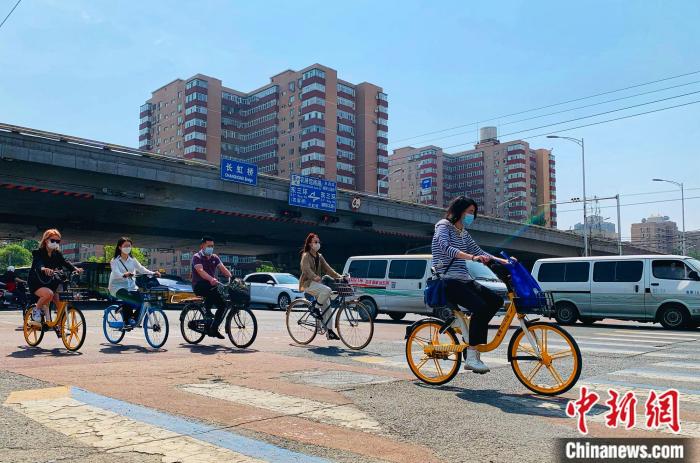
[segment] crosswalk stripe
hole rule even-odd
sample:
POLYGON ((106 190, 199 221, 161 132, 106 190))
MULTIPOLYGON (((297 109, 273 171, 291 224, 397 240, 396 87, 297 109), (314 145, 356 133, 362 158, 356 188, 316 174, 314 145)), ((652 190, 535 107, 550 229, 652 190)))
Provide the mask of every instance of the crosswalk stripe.
POLYGON ((187 392, 213 398, 269 410, 286 416, 292 415, 328 424, 366 431, 376 432, 381 431, 379 423, 353 405, 347 404, 332 404, 278 393, 222 383, 197 383, 183 385, 179 387, 187 392))
POLYGON ((632 333, 628 330, 613 330, 615 336, 634 337, 648 337, 669 339, 678 340, 690 341, 695 340, 700 340, 700 335, 688 334, 684 334, 676 332, 662 332, 660 331, 656 333, 642 332, 638 332, 632 333))
POLYGON ((653 365, 658 366, 677 368, 689 369, 693 370, 700 369, 700 363, 694 362, 670 361, 665 361, 663 362, 654 363, 653 365))
POLYGON ((671 341, 662 340, 640 339, 625 339, 621 338, 614 336, 616 337, 580 337, 576 340, 588 340, 601 341, 624 342, 628 345, 631 343, 654 344, 659 344, 668 345, 674 343, 671 341))
POLYGON ((655 379, 662 379, 677 382, 689 382, 697 385, 700 381, 700 374, 686 373, 678 373, 661 368, 632 368, 630 369, 619 370, 609 374, 616 376, 631 376, 655 379))
MULTIPOLYGON (((700 422, 690 421, 681 421, 680 426, 680 432, 676 433, 671 430, 667 426, 663 426, 658 429, 648 429, 644 427, 645 422, 637 423, 633 429, 636 430, 640 430, 650 432, 659 432, 685 437, 700 437, 700 422)), ((587 422, 606 423, 606 414, 598 414, 587 417, 587 422)), ((620 423, 618 428, 623 428, 625 424, 620 423)))

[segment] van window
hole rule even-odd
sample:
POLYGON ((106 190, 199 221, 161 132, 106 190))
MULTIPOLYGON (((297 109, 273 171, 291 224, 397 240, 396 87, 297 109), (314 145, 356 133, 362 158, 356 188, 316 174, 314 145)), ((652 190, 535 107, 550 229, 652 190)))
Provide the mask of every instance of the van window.
POLYGON ((390 265, 389 270, 389 279, 422 279, 425 274, 425 270, 427 262, 423 259, 418 260, 393 260, 390 265))
POLYGON ((590 263, 586 262, 569 262, 565 263, 542 263, 538 272, 538 280, 542 282, 587 282, 589 278, 590 263))
POLYGON ((691 269, 685 265, 681 260, 654 260, 652 263, 652 273, 655 278, 673 280, 685 280, 689 279, 689 273, 691 269))
POLYGON ((386 273, 387 261, 385 260, 356 260, 351 262, 347 272, 354 278, 385 278, 386 273))
POLYGON ((593 280, 595 282, 638 282, 642 278, 643 268, 643 261, 606 261, 604 262, 597 262, 594 265, 593 280))

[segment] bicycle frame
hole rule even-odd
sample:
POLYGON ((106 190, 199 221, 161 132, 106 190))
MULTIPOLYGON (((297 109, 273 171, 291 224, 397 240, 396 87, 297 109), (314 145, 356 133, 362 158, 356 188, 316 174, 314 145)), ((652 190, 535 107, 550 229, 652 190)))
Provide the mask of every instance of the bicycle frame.
MULTIPOLYGON (((157 304, 154 305, 152 300, 146 295, 139 306, 136 327, 142 327, 146 315, 152 313, 157 307, 162 309, 162 305, 160 301, 156 300, 157 304)), ((121 328, 122 330, 126 330, 128 321, 123 321, 124 324, 121 328)), ((114 305, 108 307, 103 311, 106 315, 111 309, 114 305)), ((112 328, 119 329, 113 326, 112 326, 112 328)), ((112 324, 110 322, 110 327, 112 324)))
MULTIPOLYGON (((471 346, 467 343, 461 342, 457 345, 427 345, 423 348, 426 354, 431 354, 434 352, 462 352, 469 347, 473 347, 480 352, 489 352, 498 348, 503 341, 514 318, 517 316, 520 327, 522 328, 533 351, 537 353, 538 357, 541 357, 541 352, 538 344, 530 332, 527 328, 526 319, 526 315, 517 312, 514 300, 514 293, 508 293, 509 303, 506 313, 493 339, 486 344, 480 344, 475 346, 471 346)), ((468 339, 469 325, 469 318, 460 309, 452 309, 454 319, 449 326, 449 328, 455 329, 466 335, 464 337, 468 339)))

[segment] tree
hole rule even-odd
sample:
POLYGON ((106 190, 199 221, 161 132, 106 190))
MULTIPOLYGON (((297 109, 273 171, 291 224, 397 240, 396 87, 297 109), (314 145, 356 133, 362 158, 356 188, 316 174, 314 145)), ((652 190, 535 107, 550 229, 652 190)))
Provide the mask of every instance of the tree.
POLYGON ((39 245, 39 241, 31 239, 25 239, 20 242, 20 245, 24 248, 31 252, 32 251, 38 249, 39 245))
MULTIPOLYGON (((99 257, 95 256, 88 258, 88 262, 102 262, 102 263, 111 261, 114 255, 116 245, 104 245, 104 256, 99 257)), ((144 266, 148 266, 148 259, 140 249, 141 248, 132 247, 131 256, 144 266)))
POLYGON ((272 262, 261 262, 258 267, 257 266, 256 272, 263 273, 275 273, 279 271, 272 262))
POLYGON ((17 267, 30 265, 32 261, 32 253, 20 245, 16 244, 10 244, 5 246, 0 247, 0 269, 4 270, 11 265, 17 267))

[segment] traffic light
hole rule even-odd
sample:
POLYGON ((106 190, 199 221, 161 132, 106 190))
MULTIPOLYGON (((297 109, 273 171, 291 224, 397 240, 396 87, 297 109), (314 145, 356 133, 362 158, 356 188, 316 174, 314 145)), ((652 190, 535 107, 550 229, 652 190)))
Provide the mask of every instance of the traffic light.
POLYGON ((321 221, 326 224, 339 222, 339 217, 330 215, 329 214, 325 214, 321 216, 321 221))
POLYGON ((280 211, 280 215, 282 218, 291 219, 297 218, 301 217, 301 212, 292 210, 291 210, 284 209, 280 211))

